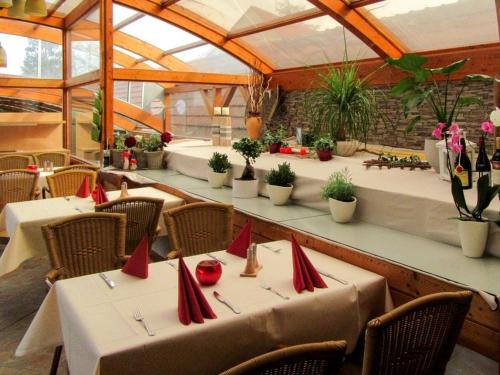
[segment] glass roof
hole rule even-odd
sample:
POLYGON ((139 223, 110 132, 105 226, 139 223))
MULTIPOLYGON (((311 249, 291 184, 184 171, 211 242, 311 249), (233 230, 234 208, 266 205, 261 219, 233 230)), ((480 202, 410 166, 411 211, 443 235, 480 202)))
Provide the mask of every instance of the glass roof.
POLYGON ((188 64, 196 71, 215 73, 220 72, 231 74, 246 74, 248 71, 248 67, 237 59, 210 44, 206 44, 206 45, 184 51, 173 55, 174 56, 188 64))
MULTIPOLYGON (((67 0, 57 9, 57 13, 65 15, 69 13, 79 5, 83 0, 67 0)), ((53 7, 56 2, 57 4, 57 0, 47 0, 47 8, 50 9, 53 7)))

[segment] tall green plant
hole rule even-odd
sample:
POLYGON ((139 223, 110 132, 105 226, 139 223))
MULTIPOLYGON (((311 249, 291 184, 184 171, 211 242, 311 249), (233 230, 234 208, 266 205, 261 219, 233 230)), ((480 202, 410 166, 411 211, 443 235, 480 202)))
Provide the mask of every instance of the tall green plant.
MULTIPOLYGON (((482 100, 475 96, 464 96, 463 92, 468 82, 472 80, 493 81, 492 77, 486 75, 476 74, 466 75, 460 84, 458 92, 454 93, 450 91, 450 78, 452 74, 458 72, 470 59, 462 59, 443 67, 431 68, 426 68, 427 58, 416 54, 408 54, 398 59, 386 58, 388 64, 406 73, 408 75, 392 88, 391 93, 401 97, 404 115, 407 119, 413 109, 419 110, 425 105, 429 106, 435 114, 436 122, 446 124, 445 131, 457 119, 463 109, 474 104, 482 104, 482 100), (444 84, 440 86, 437 78, 444 78, 444 84)), ((422 119, 419 113, 410 120, 405 130, 408 133, 412 131, 417 123, 422 119)))
POLYGON ((91 139, 96 142, 101 142, 102 136, 102 124, 103 106, 102 99, 103 93, 101 88, 95 94, 94 102, 94 106, 92 120, 91 139))

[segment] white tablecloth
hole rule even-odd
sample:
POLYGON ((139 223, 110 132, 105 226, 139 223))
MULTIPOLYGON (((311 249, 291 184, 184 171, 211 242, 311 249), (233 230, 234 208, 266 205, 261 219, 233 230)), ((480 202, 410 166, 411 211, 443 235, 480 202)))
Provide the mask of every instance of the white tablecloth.
MULTIPOLYGON (((91 198, 79 198, 73 195, 68 201, 63 198, 55 198, 6 204, 0 215, 0 231, 6 230, 10 238, 0 259, 0 276, 14 270, 24 261, 30 258, 47 254, 45 243, 41 230, 41 226, 61 219, 80 214, 77 208, 83 212, 93 212, 95 204, 91 198)), ((184 204, 184 200, 178 197, 151 187, 128 189, 130 196, 143 196, 164 199, 164 210, 184 204)), ((107 193, 110 200, 117 199, 121 191, 112 191, 107 193)), ((162 217, 160 219, 161 235, 166 233, 162 217)))
MULTIPOLYGON (((277 241, 269 245, 283 250, 278 254, 259 246, 257 254, 263 267, 257 278, 243 278, 238 275, 244 268, 246 260, 223 252, 217 254, 226 260, 221 280, 215 286, 201 288, 218 318, 201 324, 182 325, 178 320, 177 307, 178 276, 176 271, 165 262, 150 264, 149 279, 134 278, 117 270, 106 273, 117 284, 114 290, 109 289, 97 274, 55 282, 16 351, 19 356, 64 343, 71 375, 112 374, 157 374, 208 375, 217 373, 250 358, 271 350, 281 344, 290 345, 308 342, 343 339, 348 341, 348 352, 352 351, 368 320, 392 308, 392 304, 385 279, 381 276, 312 250, 303 248, 314 265, 350 282, 344 285, 325 277, 328 288, 297 294, 293 288, 291 246, 289 241, 277 241), (156 336, 148 337, 142 325, 133 320, 133 313, 139 307, 156 336), (237 315, 212 297, 215 289, 241 310, 241 314, 237 315), (284 300, 259 286, 262 279, 291 299, 284 300)), ((198 262, 207 256, 201 255, 184 259, 193 274, 198 262)))

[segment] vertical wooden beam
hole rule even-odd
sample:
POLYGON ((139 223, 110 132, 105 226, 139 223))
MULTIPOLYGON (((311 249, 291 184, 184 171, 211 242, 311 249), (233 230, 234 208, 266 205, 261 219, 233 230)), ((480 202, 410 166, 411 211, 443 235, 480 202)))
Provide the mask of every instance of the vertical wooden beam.
MULTIPOLYGON (((65 87, 63 90, 62 104, 63 112, 63 119, 65 122, 63 125, 63 147, 68 149, 72 149, 71 138, 71 127, 72 123, 71 106, 71 89, 65 87)), ((71 61, 71 36, 69 30, 63 30, 62 33, 63 37, 62 46, 63 57, 62 66, 63 70, 62 73, 62 77, 65 83, 70 77, 71 61)))
POLYGON ((171 117, 170 105, 171 106, 171 95, 165 92, 164 97, 164 103, 163 101, 164 107, 163 130, 164 132, 167 131, 171 132, 172 130, 171 117))
POLYGON ((100 37, 101 59, 101 88, 103 91, 103 102, 104 106, 103 113, 103 135, 101 143, 101 150, 106 144, 112 146, 114 142, 113 125, 113 103, 114 93, 113 70, 113 0, 100 0, 100 37))
POLYGON ((211 92, 211 90, 203 89, 199 91, 201 95, 208 114, 209 116, 213 116, 214 110, 214 103, 212 99, 210 94, 211 92))
POLYGON ((222 107, 229 107, 231 102, 233 98, 237 88, 236 86, 233 86, 228 89, 227 90, 222 99, 222 107))
POLYGON ((223 98, 222 97, 222 88, 215 88, 214 99, 213 107, 222 107, 223 98))

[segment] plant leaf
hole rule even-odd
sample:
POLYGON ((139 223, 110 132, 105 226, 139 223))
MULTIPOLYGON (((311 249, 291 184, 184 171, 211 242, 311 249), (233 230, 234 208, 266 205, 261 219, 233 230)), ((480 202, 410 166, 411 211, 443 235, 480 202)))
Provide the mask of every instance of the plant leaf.
POLYGON ((472 213, 475 218, 481 218, 483 211, 488 207, 491 202, 495 197, 497 195, 500 188, 498 186, 492 187, 489 186, 489 175, 484 175, 478 179, 477 184, 477 204, 472 213))
POLYGON ((429 88, 424 91, 418 91, 414 93, 412 93, 403 98, 403 109, 405 117, 407 117, 409 113, 412 109, 417 107, 424 102, 428 95, 432 92, 432 88, 429 88))
POLYGON ((426 57, 415 54, 405 54, 400 58, 396 59, 392 58, 386 58, 386 62, 390 65, 402 70, 412 73, 414 73, 421 69, 421 68, 427 61, 426 57))
POLYGON ((415 80, 418 82, 424 82, 428 79, 431 74, 431 71, 428 69, 419 69, 414 73, 415 75, 415 80))
POLYGON ((462 68, 470 59, 468 58, 456 61, 444 67, 431 69, 432 72, 435 73, 448 75, 462 68))
POLYGON ((454 175, 451 180, 452 194, 454 200, 458 207, 462 208, 463 209, 468 213, 470 213, 466 203, 463 191, 462 184, 458 176, 454 175))
POLYGON ((480 74, 468 74, 470 75, 466 75, 465 78, 467 80, 474 80, 481 81, 492 82, 494 78, 488 75, 480 74))
POLYGON ((414 90, 416 86, 416 82, 414 78, 415 77, 404 77, 399 83, 392 87, 391 92, 391 94, 396 95, 400 95, 405 93, 411 90, 414 90))
POLYGON ((459 107, 465 107, 476 104, 478 105, 482 105, 483 103, 482 99, 478 98, 480 97, 461 96, 458 100, 457 105, 459 107))
POLYGON ((411 132, 414 128, 417 123, 421 120, 421 116, 419 115, 415 117, 409 122, 410 123, 406 126, 405 131, 406 135, 407 134, 411 132))

